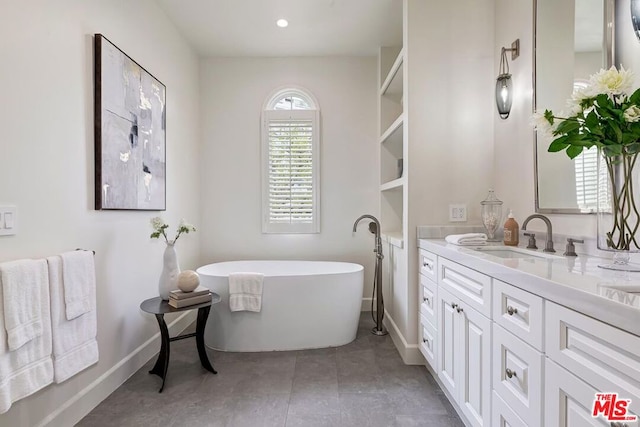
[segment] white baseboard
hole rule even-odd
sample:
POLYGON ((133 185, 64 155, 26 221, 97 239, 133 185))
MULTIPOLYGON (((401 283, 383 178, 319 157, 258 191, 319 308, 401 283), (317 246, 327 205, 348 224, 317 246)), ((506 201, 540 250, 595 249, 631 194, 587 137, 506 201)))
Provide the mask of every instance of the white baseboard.
POLYGON ((426 362, 417 344, 409 344, 398 328, 393 319, 385 309, 385 316, 383 322, 387 329, 404 363, 408 365, 425 365, 426 362))
MULTIPOLYGON (((78 422, 119 387, 155 355, 159 348, 160 332, 157 332, 148 340, 95 380, 39 423, 37 427, 69 425, 74 425, 78 422)), ((196 312, 188 311, 177 318, 168 325, 171 336, 180 333, 196 320, 196 312)))
POLYGON ((438 385, 443 392, 463 423, 467 427, 472 427, 471 423, 467 421, 467 420, 461 409, 452 397, 439 378, 432 368, 428 363, 425 363, 425 366, 430 375, 431 375, 438 385))

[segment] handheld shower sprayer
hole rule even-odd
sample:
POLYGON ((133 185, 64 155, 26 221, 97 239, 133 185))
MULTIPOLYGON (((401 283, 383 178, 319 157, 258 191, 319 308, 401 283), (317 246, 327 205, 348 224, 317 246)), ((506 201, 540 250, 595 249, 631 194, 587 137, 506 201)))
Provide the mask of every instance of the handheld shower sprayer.
POLYGON ((372 316, 376 326, 372 329, 372 333, 379 336, 387 335, 388 333, 383 324, 384 312, 384 304, 382 290, 382 264, 383 254, 380 233, 381 228, 378 219, 371 215, 365 214, 356 219, 353 226, 353 231, 355 234, 359 222, 364 219, 370 219, 371 221, 368 226, 369 231, 375 235, 375 242, 374 253, 376 253, 376 259, 374 275, 373 292, 371 306, 372 316), (375 317, 373 308, 374 298, 376 301, 375 317))

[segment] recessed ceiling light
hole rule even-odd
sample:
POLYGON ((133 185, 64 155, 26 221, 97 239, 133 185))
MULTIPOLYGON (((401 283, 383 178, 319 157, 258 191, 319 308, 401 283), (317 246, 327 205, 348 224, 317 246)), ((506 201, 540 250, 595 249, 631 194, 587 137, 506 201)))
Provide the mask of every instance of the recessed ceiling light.
POLYGON ((285 19, 278 19, 276 23, 277 26, 281 28, 284 28, 288 26, 288 21, 285 19))

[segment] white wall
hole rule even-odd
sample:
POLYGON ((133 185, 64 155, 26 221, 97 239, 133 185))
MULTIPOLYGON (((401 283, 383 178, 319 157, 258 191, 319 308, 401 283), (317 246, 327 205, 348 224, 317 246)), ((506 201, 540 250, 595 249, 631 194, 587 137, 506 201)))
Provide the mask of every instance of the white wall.
MULTIPOLYGON (((77 248, 96 250, 97 279, 99 363, 60 385, 51 385, 32 396, 15 403, 10 411, 0 416, 0 426, 34 426, 79 393, 158 332, 156 319, 139 311, 139 302, 157 294, 157 282, 161 269, 163 244, 149 239, 149 219, 159 213, 174 226, 182 216, 199 226, 198 59, 153 0, 136 1, 23 0, 2 2, 2 24, 0 30, 0 78, 2 104, 0 118, 0 202, 18 205, 19 235, 12 237, 0 237, 0 261, 31 257, 42 257, 77 248), (98 212, 93 210, 93 33, 103 34, 167 85, 167 212, 98 212)), ((198 251, 200 232, 180 240, 178 250, 182 268, 194 268, 199 264, 198 251)), ((78 420, 71 416, 55 420, 54 425, 69 425, 78 420)), ((139 367, 126 364, 119 373, 130 374, 139 367)))
POLYGON ((202 216, 204 224, 201 243, 202 256, 206 263, 223 260, 252 259, 301 259, 351 261, 365 265, 365 296, 370 298, 374 256, 372 236, 363 223, 356 236, 352 235, 352 226, 355 219, 363 213, 378 214, 378 150, 376 135, 376 58, 333 57, 329 58, 219 58, 202 60, 200 73, 202 138, 203 148, 201 163, 202 177, 202 216), (264 102, 273 90, 288 85, 300 86, 310 91, 318 100, 321 111, 321 233, 296 235, 261 234, 260 115, 264 102))

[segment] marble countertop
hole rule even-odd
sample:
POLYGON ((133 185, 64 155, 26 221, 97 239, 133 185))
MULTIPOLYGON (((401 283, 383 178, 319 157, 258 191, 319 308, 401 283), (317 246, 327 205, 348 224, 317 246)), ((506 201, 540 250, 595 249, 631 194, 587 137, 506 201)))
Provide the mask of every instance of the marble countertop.
MULTIPOLYGON (((488 252, 477 251, 469 247, 452 245, 440 239, 419 239, 418 247, 503 281, 599 320, 640 336, 640 273, 615 271, 599 268, 598 264, 610 263, 611 260, 584 255, 576 257, 563 257, 560 252, 551 257, 511 258, 500 258, 488 252)), ((540 251, 532 251, 533 255, 546 256, 540 251)))

